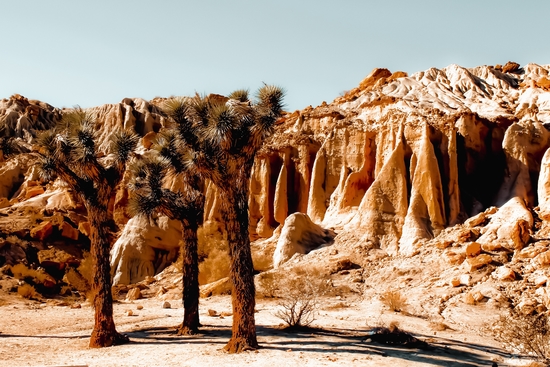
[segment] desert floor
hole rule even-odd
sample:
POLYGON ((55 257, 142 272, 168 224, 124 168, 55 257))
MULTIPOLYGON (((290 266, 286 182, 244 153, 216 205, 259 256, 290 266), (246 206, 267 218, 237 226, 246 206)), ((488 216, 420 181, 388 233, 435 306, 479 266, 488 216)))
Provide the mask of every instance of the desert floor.
MULTIPOLYGON (((309 330, 289 331, 282 328, 281 320, 274 316, 278 307, 277 300, 258 299, 256 321, 260 349, 235 355, 224 352, 223 347, 230 337, 232 317, 208 316, 208 310, 230 314, 230 296, 215 296, 201 300, 202 334, 193 336, 177 336, 174 329, 184 316, 181 301, 173 300, 169 309, 162 307, 163 301, 154 298, 115 303, 115 321, 119 330, 131 338, 130 344, 100 349, 88 349, 88 338, 92 329, 93 309, 85 302, 81 308, 74 309, 59 301, 38 302, 25 300, 16 295, 0 295, 0 366, 240 366, 244 365, 261 366, 429 366, 500 366, 525 365, 528 361, 516 358, 501 349, 497 343, 476 327, 448 323, 445 330, 429 321, 418 317, 387 311, 378 301, 361 298, 357 296, 322 298, 318 316, 309 330), (418 349, 373 342, 369 337, 377 326, 387 325, 395 321, 401 329, 428 343, 429 349, 418 349), (134 314, 128 317, 128 309, 134 314)), ((482 326, 483 306, 476 306, 478 310, 470 315, 477 316, 482 326)))

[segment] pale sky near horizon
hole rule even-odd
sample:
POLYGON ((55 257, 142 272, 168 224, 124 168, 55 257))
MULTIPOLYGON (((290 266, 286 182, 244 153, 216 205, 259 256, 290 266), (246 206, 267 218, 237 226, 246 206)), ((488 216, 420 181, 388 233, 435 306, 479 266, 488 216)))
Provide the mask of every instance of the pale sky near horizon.
POLYGON ((0 0, 1 12, 0 99, 16 93, 60 107, 80 106, 85 107, 118 102, 126 97, 140 97, 148 100, 157 96, 190 95, 196 92, 227 94, 236 89, 247 88, 254 91, 264 83, 280 85, 287 90, 286 107, 290 111, 331 101, 343 91, 354 88, 375 66, 412 73, 432 67, 441 68, 453 63, 468 67, 503 64, 510 60, 520 63, 550 64, 550 48, 548 44, 550 33, 550 0, 461 0, 386 0, 294 1, 226 0, 178 1, 112 0, 80 1, 58 0, 10 1, 0 0))

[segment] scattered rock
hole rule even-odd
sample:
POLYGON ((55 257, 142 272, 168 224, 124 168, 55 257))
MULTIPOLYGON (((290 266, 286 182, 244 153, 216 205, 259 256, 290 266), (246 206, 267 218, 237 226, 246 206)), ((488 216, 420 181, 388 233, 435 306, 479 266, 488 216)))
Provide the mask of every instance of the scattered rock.
POLYGON ((132 310, 126 310, 125 314, 128 316, 133 316, 134 314, 132 310))
POLYGON ((79 231, 73 227, 68 223, 64 221, 60 226, 61 236, 72 240, 78 240, 79 235, 79 231))
POLYGON ((80 309, 82 307, 80 303, 75 303, 71 305, 71 309, 80 309))
POLYGON ((162 304, 162 308, 165 309, 169 309, 171 308, 171 304, 167 301, 166 301, 162 304))
POLYGON ((133 300, 137 300, 141 298, 142 298, 141 291, 139 287, 136 287, 129 290, 126 297, 126 300, 130 301, 133 300))
POLYGON ((137 305, 136 308, 138 310, 142 310, 143 308, 143 306, 141 305, 137 305))
POLYGON ((216 311, 212 309, 208 309, 208 311, 207 311, 209 316, 214 317, 215 317, 219 316, 217 312, 218 311, 216 311))
POLYGON ((53 226, 51 222, 49 221, 44 221, 30 231, 30 236, 35 239, 42 241, 43 241, 50 236, 53 232, 53 226))
POLYGON ((512 281, 516 279, 516 275, 514 271, 508 267, 506 266, 501 266, 496 269, 492 274, 496 279, 503 281, 512 281))
POLYGON ((28 199, 42 194, 45 192, 42 186, 33 186, 27 188, 25 196, 27 200, 28 199))
POLYGON ((481 246, 479 243, 475 242, 470 242, 472 243, 467 244, 465 248, 465 252, 467 257, 474 257, 480 254, 481 250, 481 246))
POLYGON ((231 294, 231 290, 232 286, 229 278, 227 277, 219 280, 215 282, 204 285, 200 287, 200 296, 203 298, 209 297, 215 295, 220 295, 231 294))
POLYGON ((490 255, 486 254, 481 254, 477 256, 472 258, 467 258, 465 262, 464 262, 466 270, 469 272, 472 272, 492 262, 492 259, 490 255))

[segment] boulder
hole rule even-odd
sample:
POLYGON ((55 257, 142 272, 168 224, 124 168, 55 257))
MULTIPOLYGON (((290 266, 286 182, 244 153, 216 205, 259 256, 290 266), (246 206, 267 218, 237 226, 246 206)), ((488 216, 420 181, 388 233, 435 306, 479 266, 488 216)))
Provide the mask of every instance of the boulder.
POLYGON ((137 300, 141 298, 142 298, 141 291, 139 287, 134 287, 128 291, 126 298, 127 301, 137 300))
POLYGON ((111 266, 113 277, 113 284, 132 284, 143 280, 148 276, 153 276, 176 259, 181 237, 181 224, 177 221, 170 220, 166 217, 162 216, 150 221, 150 220, 143 216, 135 216, 129 220, 119 237, 111 249, 111 266), (155 249, 160 249, 168 252, 168 257, 164 263, 155 267, 156 260, 155 249))
POLYGON ((296 253, 302 254, 306 254, 312 250, 320 246, 331 243, 336 234, 332 231, 324 229, 312 222, 308 215, 303 213, 294 213, 287 217, 282 228, 273 257, 273 265, 275 269, 288 260, 296 253))
POLYGON ((527 209, 523 200, 518 197, 514 197, 507 202, 491 217, 490 222, 482 231, 482 235, 476 242, 480 243, 482 246, 486 245, 496 249, 497 245, 509 250, 521 250, 529 240, 530 236, 530 231, 534 222, 531 212, 527 209))

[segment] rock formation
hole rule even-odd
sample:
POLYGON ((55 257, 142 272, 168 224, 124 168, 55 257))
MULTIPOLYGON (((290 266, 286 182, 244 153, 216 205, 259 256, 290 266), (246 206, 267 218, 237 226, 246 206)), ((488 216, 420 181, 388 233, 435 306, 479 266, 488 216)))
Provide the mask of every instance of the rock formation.
MULTIPOLYGON (((483 251, 521 251, 530 244, 534 226, 544 231, 550 215, 550 152, 550 97, 549 66, 507 64, 503 67, 482 66, 468 69, 454 64, 442 69, 433 68, 410 75, 377 68, 355 88, 330 103, 289 113, 279 123, 273 136, 256 157, 250 185, 249 209, 251 238, 272 246, 265 252, 273 254, 277 242, 291 243, 301 236, 301 225, 291 225, 286 222, 310 217, 312 232, 332 229, 339 233, 333 241, 382 250, 385 255, 399 254, 412 256, 426 246, 443 246, 451 242, 463 243, 476 241, 483 251), (462 233, 461 225, 479 228, 480 233, 447 240, 448 233, 462 233)), ((173 257, 178 244, 177 226, 168 222, 144 223, 129 217, 124 209, 129 193, 121 187, 112 205, 121 234, 113 249, 112 263, 116 281, 124 283, 138 281, 156 273, 173 257)), ((64 213, 76 228, 86 221, 80 205, 49 184, 39 182, 32 171, 32 156, 23 154, 0 163, 0 210, 6 214, 21 204, 46 208, 46 214, 64 213)), ((106 148, 109 134, 118 129, 131 128, 143 136, 140 154, 146 154, 157 132, 168 123, 156 107, 161 100, 124 99, 121 103, 92 108, 101 123, 98 129, 102 148, 106 148)), ((37 131, 52 127, 60 120, 63 110, 16 95, 0 102, 0 113, 6 132, 21 139, 28 151, 37 131)), ((220 199, 208 185, 204 220, 218 229, 224 227, 218 208, 220 199)), ((464 261, 463 255, 446 250, 446 256, 456 262, 464 261)), ((11 233, 6 223, 2 233, 11 233)), ((279 263, 291 255, 277 257, 279 263)))

